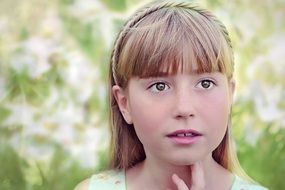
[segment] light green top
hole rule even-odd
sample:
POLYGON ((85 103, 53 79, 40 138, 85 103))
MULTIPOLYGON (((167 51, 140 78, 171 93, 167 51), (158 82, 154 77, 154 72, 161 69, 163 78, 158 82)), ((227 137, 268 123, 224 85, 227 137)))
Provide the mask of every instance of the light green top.
POLYGON ((126 190, 125 175, 125 173, 122 169, 121 171, 109 170, 110 171, 105 171, 98 174, 93 175, 91 178, 88 190, 126 190))
MULTIPOLYGON (((89 189, 87 190, 126 190, 125 173, 124 171, 120 171, 110 170, 92 176, 90 182, 89 189)), ((232 190, 267 190, 267 189, 259 185, 250 183, 244 180, 237 176, 236 175, 231 189, 232 190)))

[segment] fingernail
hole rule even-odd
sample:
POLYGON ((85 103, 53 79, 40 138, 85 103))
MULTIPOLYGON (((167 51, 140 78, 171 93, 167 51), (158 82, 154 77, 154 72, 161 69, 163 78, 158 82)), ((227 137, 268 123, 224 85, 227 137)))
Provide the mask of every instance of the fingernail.
POLYGON ((178 180, 180 179, 177 174, 174 173, 172 176, 173 180, 177 181, 178 180))

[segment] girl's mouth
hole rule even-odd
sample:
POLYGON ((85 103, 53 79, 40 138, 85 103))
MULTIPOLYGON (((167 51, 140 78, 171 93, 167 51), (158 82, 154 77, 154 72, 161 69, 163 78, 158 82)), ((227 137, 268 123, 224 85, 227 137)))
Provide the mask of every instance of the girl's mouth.
POLYGON ((192 144, 198 140, 202 135, 202 134, 194 130, 178 130, 166 135, 166 136, 172 140, 175 144, 185 145, 189 145, 192 144))
POLYGON ((195 136, 199 136, 203 135, 199 132, 194 130, 186 130, 182 129, 184 130, 178 130, 171 133, 166 136, 171 137, 175 137, 175 136, 179 137, 190 137, 195 136))
POLYGON ((189 137, 196 136, 196 134, 192 133, 179 133, 181 134, 177 134, 173 136, 182 137, 189 137))

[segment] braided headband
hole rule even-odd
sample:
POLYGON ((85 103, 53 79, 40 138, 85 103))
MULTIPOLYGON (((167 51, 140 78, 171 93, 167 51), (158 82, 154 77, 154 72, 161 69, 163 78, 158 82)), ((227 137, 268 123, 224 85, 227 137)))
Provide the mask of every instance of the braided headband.
POLYGON ((218 24, 226 40, 230 47, 231 48, 232 48, 231 41, 227 30, 225 26, 213 15, 206 10, 186 2, 178 2, 164 1, 160 3, 151 4, 142 9, 134 14, 131 18, 131 19, 127 21, 115 41, 114 48, 111 55, 111 64, 113 76, 115 84, 118 84, 118 82, 116 74, 116 67, 119 59, 119 55, 121 50, 121 44, 124 38, 132 27, 137 23, 143 18, 148 15, 160 9, 164 8, 168 8, 172 7, 177 8, 184 8, 193 10, 204 16, 208 18, 210 18, 217 24, 218 24))

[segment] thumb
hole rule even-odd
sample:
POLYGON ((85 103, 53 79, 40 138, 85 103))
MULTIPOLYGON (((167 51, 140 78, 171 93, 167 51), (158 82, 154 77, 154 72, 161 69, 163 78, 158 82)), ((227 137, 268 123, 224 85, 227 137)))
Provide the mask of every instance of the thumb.
POLYGON ((183 180, 176 174, 173 174, 172 177, 172 179, 175 185, 176 185, 178 190, 189 190, 187 186, 183 180))
POLYGON ((198 162, 192 165, 191 166, 191 171, 192 181, 191 190, 203 190, 205 187, 205 181, 203 168, 201 162, 198 162))

